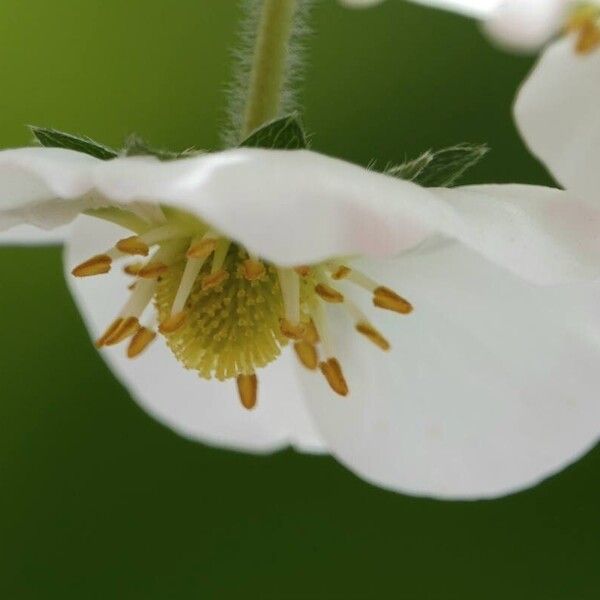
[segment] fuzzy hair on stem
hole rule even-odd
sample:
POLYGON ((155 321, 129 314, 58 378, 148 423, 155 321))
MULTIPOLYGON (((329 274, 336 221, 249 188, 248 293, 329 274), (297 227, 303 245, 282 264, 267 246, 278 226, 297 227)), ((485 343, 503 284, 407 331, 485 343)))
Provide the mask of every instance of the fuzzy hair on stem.
MULTIPOLYGON (((251 132, 246 130, 246 112, 251 98, 253 73, 263 14, 264 0, 242 0, 241 7, 243 12, 238 45, 233 51, 234 65, 232 81, 227 87, 228 98, 226 119, 221 138, 225 147, 235 147, 251 132)), ((274 119, 297 110, 298 104, 299 88, 304 76, 306 38, 311 33, 308 22, 313 0, 295 0, 295 7, 287 44, 282 50, 285 54, 283 58, 283 71, 280 82, 278 110, 268 120, 274 119)))

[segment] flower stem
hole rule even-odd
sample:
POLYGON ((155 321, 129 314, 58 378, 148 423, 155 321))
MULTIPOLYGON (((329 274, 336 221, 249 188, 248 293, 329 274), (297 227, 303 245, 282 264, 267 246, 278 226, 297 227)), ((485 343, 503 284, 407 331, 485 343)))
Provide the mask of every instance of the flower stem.
POLYGON ((298 0, 263 0, 253 54, 244 114, 241 130, 241 137, 244 138, 257 128, 278 116, 282 103, 288 77, 289 57, 291 50, 290 45, 293 33, 295 17, 298 9, 298 0))

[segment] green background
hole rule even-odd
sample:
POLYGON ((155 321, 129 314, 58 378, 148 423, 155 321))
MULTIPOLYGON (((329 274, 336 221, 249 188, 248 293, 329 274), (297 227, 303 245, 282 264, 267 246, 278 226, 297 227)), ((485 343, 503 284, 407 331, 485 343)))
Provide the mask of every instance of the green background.
MULTIPOLYGON (((95 353, 62 279, 59 249, 1 248, 0 365, 0 599, 233 598, 597 599, 600 593, 599 450, 536 489, 501 500, 477 503, 444 503, 389 494, 360 481, 329 458, 304 456, 289 452, 261 458, 210 449, 182 440, 138 409, 95 353)), ((174 148, 215 147, 224 113, 224 92, 239 12, 234 0, 3 0, 0 4, 0 146, 27 145, 26 123, 52 126, 117 144, 133 130, 157 144, 174 148)), ((470 181, 551 182, 520 143, 510 117, 511 98, 533 61, 495 51, 481 36, 474 22, 393 0, 372 11, 343 10, 332 0, 321 0, 315 11, 305 94, 305 119, 316 149, 365 164, 373 158, 398 161, 427 149, 467 141, 488 141, 494 152, 470 175, 470 181)))

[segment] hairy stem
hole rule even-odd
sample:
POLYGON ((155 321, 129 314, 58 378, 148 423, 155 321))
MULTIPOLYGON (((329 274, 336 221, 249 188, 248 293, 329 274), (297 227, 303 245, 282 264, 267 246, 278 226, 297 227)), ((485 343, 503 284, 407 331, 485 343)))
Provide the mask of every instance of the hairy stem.
POLYGON ((294 23, 294 17, 297 10, 297 0, 264 0, 262 5, 255 45, 243 123, 241 133, 243 138, 263 124, 278 116, 286 83, 290 45, 294 23))

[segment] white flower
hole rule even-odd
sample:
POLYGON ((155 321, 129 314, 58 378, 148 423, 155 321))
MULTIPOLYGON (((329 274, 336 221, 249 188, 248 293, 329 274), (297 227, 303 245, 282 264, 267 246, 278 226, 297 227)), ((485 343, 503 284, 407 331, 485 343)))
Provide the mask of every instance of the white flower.
MULTIPOLYGON (((570 36, 551 45, 542 55, 520 90, 514 108, 515 119, 521 134, 533 154, 540 158, 559 183, 579 198, 587 202, 599 203, 600 176, 597 157, 600 150, 600 113, 598 109, 598 101, 600 90, 600 46, 590 47, 584 52, 577 52, 572 37, 570 36)), ((600 32, 596 29, 597 43, 600 43, 600 32)))
POLYGON ((107 362, 143 408, 182 434, 214 445, 265 453, 291 444, 300 450, 329 452, 358 475, 380 486, 407 493, 445 498, 488 498, 528 487, 574 461, 596 443, 599 430, 600 284, 584 282, 600 275, 599 212, 557 190, 526 186, 480 186, 451 189, 428 189, 307 151, 234 150, 164 163, 148 158, 120 158, 105 162, 67 150, 35 148, 0 152, 0 229, 25 223, 54 228, 77 217, 65 249, 67 270, 81 276, 113 270, 109 276, 67 278, 82 313, 107 362), (162 342, 151 345, 143 356, 130 361, 154 339, 154 311, 172 352, 162 342), (251 412, 239 408, 234 385, 217 379, 235 378, 243 405, 254 406, 259 373, 258 403, 251 412), (112 264, 123 257, 133 278, 112 264), (569 283, 541 288, 527 281, 549 284, 569 283), (128 344, 125 352, 115 344, 121 340, 128 344), (285 348, 286 335, 296 350, 285 348))
MULTIPOLYGON (((484 29, 490 38, 505 49, 524 52, 536 51, 559 32, 566 22, 569 10, 582 4, 581 0, 412 0, 413 2, 436 8, 441 8, 481 20, 484 29)), ((384 0, 340 0, 344 5, 352 7, 366 7, 381 3, 384 0)), ((597 0, 590 0, 586 4, 597 3, 597 0)))

